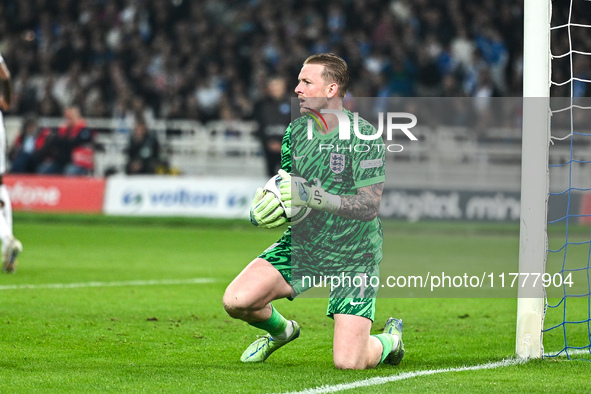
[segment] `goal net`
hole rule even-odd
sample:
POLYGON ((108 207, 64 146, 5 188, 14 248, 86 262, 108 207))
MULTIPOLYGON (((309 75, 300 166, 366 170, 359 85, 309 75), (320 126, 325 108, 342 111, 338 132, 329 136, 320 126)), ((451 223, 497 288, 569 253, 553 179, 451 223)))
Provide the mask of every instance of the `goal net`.
POLYGON ((523 149, 522 180, 522 205, 520 255, 520 272, 541 272, 544 280, 538 288, 535 297, 520 297, 518 303, 516 352, 518 356, 526 358, 551 357, 591 359, 591 287, 590 268, 591 246, 591 100, 586 96, 591 96, 591 0, 546 0, 527 0, 525 4, 523 149))

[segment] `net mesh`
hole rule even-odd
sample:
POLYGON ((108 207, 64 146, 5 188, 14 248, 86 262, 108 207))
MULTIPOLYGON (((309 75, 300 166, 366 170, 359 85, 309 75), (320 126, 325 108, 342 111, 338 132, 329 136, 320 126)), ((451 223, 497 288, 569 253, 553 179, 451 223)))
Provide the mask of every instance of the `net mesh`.
POLYGON ((554 212, 548 216, 548 249, 546 272, 559 286, 547 286, 546 312, 544 322, 544 339, 545 357, 564 357, 591 360, 591 288, 590 269, 591 247, 591 103, 590 97, 591 93, 591 0, 552 0, 551 32, 551 66, 550 88, 551 102, 551 141, 549 153, 549 171, 550 185, 549 202, 561 207, 558 213, 554 212))

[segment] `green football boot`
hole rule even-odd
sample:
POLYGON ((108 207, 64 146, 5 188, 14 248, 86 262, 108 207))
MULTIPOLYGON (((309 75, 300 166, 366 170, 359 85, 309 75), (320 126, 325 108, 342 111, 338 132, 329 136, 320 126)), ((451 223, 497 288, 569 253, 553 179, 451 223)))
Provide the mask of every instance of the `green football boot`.
POLYGON ((291 321, 293 325, 293 334, 286 340, 282 341, 274 340, 270 334, 263 335, 259 335, 257 340, 254 341, 244 352, 241 357, 241 362, 263 362, 276 350, 299 337, 300 333, 300 328, 296 321, 291 321))
POLYGON ((389 355, 385 358, 384 363, 386 364, 395 365, 395 366, 400 364, 404 356, 405 351, 402 336, 403 327, 402 320, 396 319, 391 317, 386 323, 385 327, 383 332, 393 335, 398 336, 399 339, 398 344, 395 348, 393 348, 389 355))

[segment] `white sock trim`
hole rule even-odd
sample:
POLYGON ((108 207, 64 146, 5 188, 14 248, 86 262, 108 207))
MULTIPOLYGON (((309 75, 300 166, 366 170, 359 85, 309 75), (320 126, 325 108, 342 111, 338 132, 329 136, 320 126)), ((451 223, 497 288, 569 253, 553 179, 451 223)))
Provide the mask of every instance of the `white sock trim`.
POLYGON ((277 341, 284 341, 288 339, 293 333, 294 331, 294 327, 292 321, 288 320, 286 327, 286 329, 281 334, 274 336, 272 336, 273 339, 277 341))

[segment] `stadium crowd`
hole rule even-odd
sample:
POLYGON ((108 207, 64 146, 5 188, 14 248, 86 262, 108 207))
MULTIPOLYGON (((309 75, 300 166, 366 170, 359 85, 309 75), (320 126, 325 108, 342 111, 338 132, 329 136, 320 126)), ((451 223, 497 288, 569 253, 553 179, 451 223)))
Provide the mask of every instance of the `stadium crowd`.
POLYGON ((10 114, 24 115, 32 110, 40 116, 61 116, 64 108, 77 104, 85 117, 125 118, 140 111, 148 124, 150 118, 211 120, 216 119, 247 119, 253 116, 255 103, 263 97, 268 76, 282 76, 288 83, 291 92, 302 61, 311 53, 333 51, 345 58, 351 68, 351 94, 358 96, 512 96, 521 95, 523 1, 489 0, 355 0, 337 1, 303 0, 297 1, 245 0, 6 0, 0 3, 0 49, 13 73, 14 103, 10 114))

